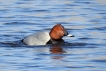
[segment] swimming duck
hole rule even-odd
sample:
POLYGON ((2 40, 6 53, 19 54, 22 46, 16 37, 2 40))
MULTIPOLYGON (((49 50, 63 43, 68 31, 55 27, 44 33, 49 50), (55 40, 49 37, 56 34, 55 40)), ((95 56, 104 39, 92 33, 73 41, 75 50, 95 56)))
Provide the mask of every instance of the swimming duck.
POLYGON ((62 39, 64 36, 73 37, 73 35, 69 34, 68 33, 66 30, 61 24, 59 24, 55 25, 51 30, 50 33, 46 32, 40 32, 30 35, 26 37, 22 40, 25 44, 33 46, 36 45, 40 45, 53 44, 64 44, 64 40, 62 39))

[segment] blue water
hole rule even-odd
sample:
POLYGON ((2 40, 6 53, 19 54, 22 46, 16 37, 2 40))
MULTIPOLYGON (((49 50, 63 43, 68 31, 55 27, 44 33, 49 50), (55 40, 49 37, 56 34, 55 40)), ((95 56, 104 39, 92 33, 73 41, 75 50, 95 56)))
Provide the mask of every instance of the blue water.
POLYGON ((104 0, 7 0, 0 0, 0 71, 106 71, 106 1, 104 0), (76 37, 68 38, 70 37, 66 37, 62 38, 67 42, 65 45, 58 45, 33 46, 29 46, 22 44, 21 44, 20 40, 24 38, 26 36, 43 30, 44 31, 50 31, 51 28, 58 23, 62 24, 65 28, 66 28, 68 32, 74 35, 76 37))

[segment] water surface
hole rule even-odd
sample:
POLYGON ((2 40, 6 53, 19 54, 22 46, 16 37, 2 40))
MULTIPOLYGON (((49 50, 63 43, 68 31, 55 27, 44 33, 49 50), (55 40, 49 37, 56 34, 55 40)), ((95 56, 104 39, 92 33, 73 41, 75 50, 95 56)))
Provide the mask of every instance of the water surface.
POLYGON ((106 71, 106 1, 104 0, 11 0, 7 1, 5 0, 1 0, 0 3, 0 54, 0 71, 106 71), (62 24, 65 28, 66 28, 68 32, 74 35, 76 37, 71 38, 67 37, 62 38, 67 42, 65 45, 55 45, 35 46, 29 46, 22 44, 21 44, 20 40, 24 38, 25 36, 44 30, 42 31, 47 31, 49 32, 52 27, 58 23, 62 24))

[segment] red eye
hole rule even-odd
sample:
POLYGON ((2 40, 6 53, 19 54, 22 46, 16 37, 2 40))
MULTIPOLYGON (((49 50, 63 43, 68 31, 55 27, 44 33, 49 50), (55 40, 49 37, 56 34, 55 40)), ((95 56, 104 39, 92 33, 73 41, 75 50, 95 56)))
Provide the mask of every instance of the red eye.
POLYGON ((64 27, 61 27, 61 30, 64 31, 64 27))

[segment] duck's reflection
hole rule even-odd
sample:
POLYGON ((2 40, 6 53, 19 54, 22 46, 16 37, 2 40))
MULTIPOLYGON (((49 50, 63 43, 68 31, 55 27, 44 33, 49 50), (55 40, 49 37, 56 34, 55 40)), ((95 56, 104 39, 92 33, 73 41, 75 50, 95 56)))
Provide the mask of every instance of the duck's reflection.
POLYGON ((66 52, 59 46, 53 46, 50 50, 51 53, 54 54, 61 54, 66 52))
POLYGON ((64 49, 59 46, 54 46, 50 48, 51 55, 52 54, 56 54, 51 57, 54 59, 60 59, 64 57, 65 56, 61 54, 65 53, 67 53, 63 50, 64 49), (60 55, 57 55, 58 54, 60 55))

